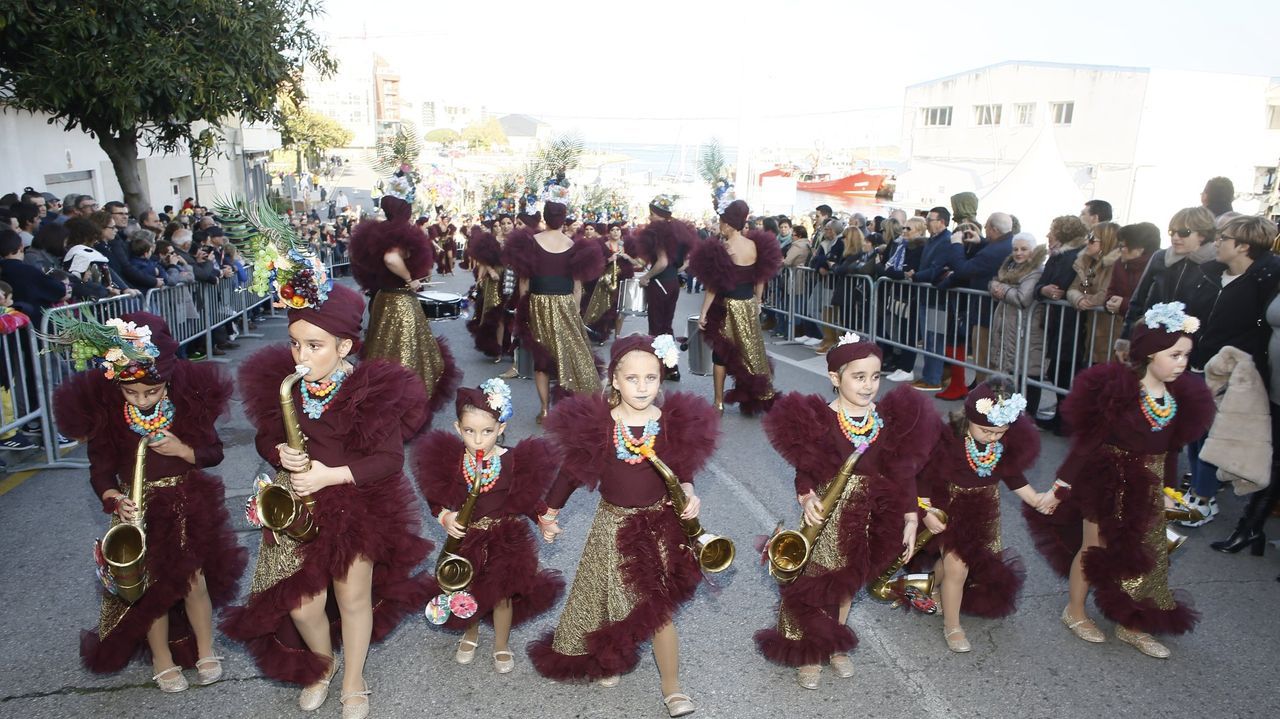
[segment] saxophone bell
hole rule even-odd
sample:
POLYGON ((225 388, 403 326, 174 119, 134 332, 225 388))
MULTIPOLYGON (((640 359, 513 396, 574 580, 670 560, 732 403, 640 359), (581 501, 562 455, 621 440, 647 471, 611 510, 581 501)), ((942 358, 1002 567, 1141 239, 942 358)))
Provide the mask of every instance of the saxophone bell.
POLYGON ((709 573, 717 573, 729 569, 737 552, 731 539, 704 531, 698 519, 684 519, 680 517, 685 508, 685 495, 678 478, 670 468, 650 450, 642 453, 651 462, 666 486, 672 507, 689 541, 689 545, 697 558, 702 569, 709 573))
MULTIPOLYGON (((474 566, 469 560, 457 554, 464 539, 449 536, 438 558, 435 573, 436 580, 442 591, 451 593, 466 591, 474 577, 474 566)), ((482 488, 478 478, 457 515, 455 521, 462 526, 464 533, 469 525, 482 488)), ((476 450, 476 468, 483 468, 484 453, 482 450, 476 450)))
POLYGON ((137 445, 130 498, 137 508, 134 518, 127 522, 121 522, 111 527, 101 540, 101 551, 115 586, 115 594, 126 603, 132 604, 142 596, 146 588, 147 578, 145 569, 146 547, 146 537, 144 527, 145 455, 151 438, 144 436, 137 445))
MULTIPOLYGON (((905 563, 907 555, 905 551, 868 586, 868 591, 872 596, 884 601, 896 601, 901 600, 909 586, 919 589, 927 596, 932 590, 932 574, 910 574, 895 578, 895 576, 905 563)), ((926 527, 922 527, 918 533, 911 555, 919 553, 935 535, 926 527)), ((927 511, 932 514, 944 525, 949 521, 945 511, 931 507, 927 511)))
POLYGON ((859 448, 851 452, 827 487, 821 499, 822 521, 815 525, 803 525, 800 530, 785 530, 776 532, 766 544, 766 555, 769 561, 769 573, 781 584, 789 584, 799 576, 810 559, 814 547, 837 503, 843 494, 857 462, 862 455, 863 450, 859 448))
MULTIPOLYGON (((282 470, 277 474, 274 482, 262 488, 257 495, 257 502, 263 526, 277 533, 282 533, 300 542, 308 542, 318 535, 319 530, 314 520, 315 494, 300 498, 292 487, 288 472, 282 470)), ((300 427, 292 396, 293 387, 311 371, 306 365, 295 365, 295 372, 284 379, 279 386, 279 397, 287 445, 294 450, 306 452, 306 440, 300 427)))

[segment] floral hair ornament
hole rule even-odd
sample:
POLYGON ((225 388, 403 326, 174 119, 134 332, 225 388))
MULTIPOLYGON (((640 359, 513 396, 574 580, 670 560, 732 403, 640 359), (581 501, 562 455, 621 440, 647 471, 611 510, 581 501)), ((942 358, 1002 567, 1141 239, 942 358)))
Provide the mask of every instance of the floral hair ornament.
POLYGON ((245 256, 246 264, 253 268, 248 290, 258 295, 272 295, 274 306, 292 309, 313 308, 326 301, 333 284, 311 246, 288 221, 267 204, 237 199, 217 201, 216 210, 228 237, 245 256))
POLYGON ((1147 328, 1152 329, 1162 328, 1169 333, 1179 333, 1193 334, 1200 329, 1200 321, 1196 318, 1185 313, 1185 307, 1184 303, 1176 301, 1167 303, 1159 303, 1154 305, 1144 314, 1143 321, 1147 328))
POLYGON ((728 207, 735 199, 734 186, 727 178, 719 178, 713 186, 713 197, 715 201, 716 211, 718 215, 723 215, 726 211, 728 207))
POLYGON ((538 199, 542 202, 551 202, 567 206, 570 204, 570 191, 568 187, 553 180, 546 185, 538 199))
POLYGON ((855 332, 847 332, 838 339, 837 347, 860 342, 863 340, 855 332))
MULTIPOLYGON (((101 369, 107 379, 128 382, 142 379, 155 372, 153 366, 161 351, 152 341, 152 329, 146 325, 141 325, 118 318, 108 319, 104 325, 93 319, 81 319, 60 313, 52 314, 48 317, 54 331, 49 334, 40 334, 41 338, 53 344, 70 347, 73 366, 77 371, 93 368, 101 369)), ((164 381, 158 375, 153 378, 164 381)))
POLYGON ((658 194, 649 203, 649 208, 661 216, 667 218, 672 217, 675 200, 674 196, 667 194, 658 194))
POLYGON ((652 343, 653 352, 660 360, 663 365, 668 368, 673 368, 678 365, 679 351, 672 335, 668 334, 664 334, 655 337, 652 343))
POLYGON ((513 415, 513 407, 511 399, 511 391, 509 386, 502 378, 491 378, 481 384, 480 389, 485 395, 489 408, 499 413, 498 421, 504 423, 513 415))
POLYGON ((975 402, 975 410, 987 419, 987 426, 998 427, 1006 426, 1013 423, 1028 406, 1025 397, 1019 393, 1015 393, 1007 397, 997 397, 993 400, 990 396, 979 399, 975 402))

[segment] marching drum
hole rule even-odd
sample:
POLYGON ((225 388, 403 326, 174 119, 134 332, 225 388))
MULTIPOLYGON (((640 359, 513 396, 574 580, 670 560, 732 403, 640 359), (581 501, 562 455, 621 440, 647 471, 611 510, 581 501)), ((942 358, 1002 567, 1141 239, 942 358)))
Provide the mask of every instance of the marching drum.
POLYGON ((707 376, 713 374, 713 357, 712 350, 698 325, 700 316, 693 316, 688 319, 687 334, 689 371, 694 375, 707 376))
POLYGON ((462 296, 453 293, 430 290, 423 290, 416 293, 422 305, 424 313, 429 320, 452 320, 460 317, 464 300, 462 296))
POLYGON ((644 289, 636 279, 626 279, 620 284, 619 313, 625 316, 647 316, 647 302, 645 296, 644 289))

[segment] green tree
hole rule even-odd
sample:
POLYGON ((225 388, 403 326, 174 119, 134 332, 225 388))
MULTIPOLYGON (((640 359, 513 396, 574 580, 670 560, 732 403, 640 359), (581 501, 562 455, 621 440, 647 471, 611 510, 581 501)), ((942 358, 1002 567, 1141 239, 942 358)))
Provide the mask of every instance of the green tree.
POLYGON ((454 144, 462 139, 457 131, 446 128, 442 128, 428 132, 425 137, 426 141, 448 145, 454 144))
POLYGON ((504 146, 508 144, 508 140, 498 120, 494 118, 484 122, 473 124, 463 129, 461 139, 472 149, 488 149, 495 146, 504 146))
POLYGON ((298 160, 297 172, 302 173, 302 159, 305 154, 309 164, 314 164, 329 150, 345 146, 353 139, 353 133, 336 120, 299 106, 288 95, 282 95, 279 100, 281 113, 281 123, 278 128, 281 134, 282 145, 297 152, 298 160))
POLYGON ((217 151, 219 121, 235 116, 246 122, 281 122, 278 93, 286 94, 298 105, 304 100, 300 74, 307 63, 328 75, 336 67, 312 25, 320 10, 320 0, 255 0, 246 3, 221 0, 136 0, 126 3, 97 0, 32 0, 0 3, 0 102, 16 109, 47 114, 69 131, 79 128, 95 137, 110 159, 130 210, 138 213, 149 207, 137 166, 140 145, 162 154, 187 150, 202 161, 217 151))

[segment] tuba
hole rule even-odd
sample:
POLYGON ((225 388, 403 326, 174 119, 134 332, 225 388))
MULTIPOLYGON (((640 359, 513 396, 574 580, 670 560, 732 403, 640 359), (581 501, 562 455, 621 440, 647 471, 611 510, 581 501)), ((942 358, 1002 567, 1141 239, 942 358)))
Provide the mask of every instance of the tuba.
MULTIPOLYGON (((443 592, 461 592, 468 588, 474 576, 474 567, 469 560, 457 554, 464 539, 449 536, 437 560, 435 575, 437 583, 443 592)), ((456 520, 465 530, 470 523, 472 513, 481 491, 481 482, 476 481, 458 513, 456 520)), ((476 454, 477 466, 483 466, 483 452, 478 450, 476 454)))
MULTIPOLYGON (((926 595, 931 594, 933 582, 932 574, 920 574, 906 575, 895 580, 895 576, 905 563, 907 553, 903 552, 893 563, 872 582, 868 586, 869 593, 880 600, 889 601, 894 600, 902 596, 907 586, 913 586, 926 595)), ((917 535, 912 555, 917 553, 935 536, 931 530, 922 526, 917 535)), ((944 510, 929 507, 927 511, 935 516, 944 524, 949 520, 944 510)))
POLYGON ((838 500, 842 496, 862 451, 855 449, 844 462, 830 483, 821 500, 823 519, 818 525, 805 525, 799 530, 778 530, 767 542, 766 549, 770 574, 781 584, 789 584, 797 578, 809 560, 814 546, 838 500))
MULTIPOLYGON (((310 541, 319 533, 314 521, 315 494, 300 498, 293 489, 288 472, 281 470, 276 476, 276 480, 259 491, 257 502, 263 525, 277 533, 283 533, 300 542, 310 541)), ((279 386, 279 395, 287 446, 306 453, 306 439, 301 430, 292 396, 293 387, 311 370, 302 365, 296 365, 294 373, 286 377, 279 386)))
POLYGON ((137 446, 130 498, 137 508, 134 520, 117 523, 108 530, 101 541, 101 551, 116 586, 116 595, 125 602, 131 604, 137 601, 145 591, 147 578, 145 570, 146 540, 144 525, 145 457, 150 440, 150 436, 143 436, 137 446))
MULTIPOLYGON (((734 543, 728 538, 712 534, 704 531, 697 517, 679 520, 702 569, 707 572, 716 573, 723 571, 731 565, 735 555, 734 543)), ((678 478, 670 468, 650 450, 645 450, 644 455, 652 464, 664 482, 677 519, 685 508, 685 495, 678 478)))

